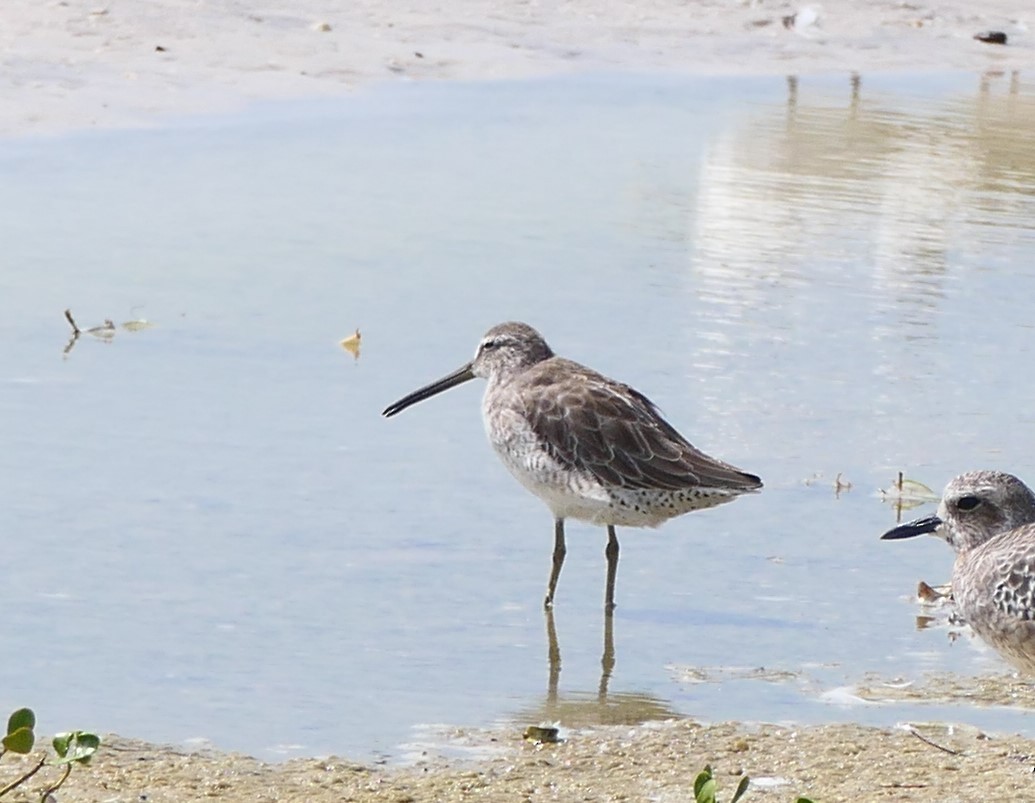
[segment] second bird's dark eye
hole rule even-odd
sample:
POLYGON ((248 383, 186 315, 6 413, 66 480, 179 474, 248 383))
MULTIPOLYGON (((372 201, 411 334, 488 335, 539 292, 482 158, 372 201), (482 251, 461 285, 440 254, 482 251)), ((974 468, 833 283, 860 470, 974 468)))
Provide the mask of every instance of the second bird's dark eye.
POLYGON ((958 510, 969 511, 974 509, 979 505, 981 500, 977 496, 968 495, 960 498, 957 503, 958 510))

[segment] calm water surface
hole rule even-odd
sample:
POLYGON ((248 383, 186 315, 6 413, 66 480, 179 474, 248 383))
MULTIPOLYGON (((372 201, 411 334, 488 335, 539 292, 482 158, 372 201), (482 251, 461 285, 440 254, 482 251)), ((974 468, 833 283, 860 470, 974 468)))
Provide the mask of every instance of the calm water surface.
POLYGON ((1004 666, 974 644, 915 626, 915 582, 947 580, 953 555, 942 542, 879 543, 897 513, 876 494, 900 471, 937 489, 960 470, 998 466, 1035 482, 1031 300, 1035 295, 1035 90, 1015 77, 892 77, 818 80, 683 81, 629 78, 394 86, 320 105, 270 106, 249 117, 195 121, 154 132, 113 132, 0 142, 0 337, 4 560, 0 706, 34 705, 44 731, 83 727, 172 742, 200 739, 267 757, 328 753, 401 760, 443 740, 450 727, 557 719, 568 725, 688 714, 703 719, 892 722, 943 716, 993 729, 1032 729, 1016 712, 941 706, 846 706, 829 702, 868 674, 916 680, 932 669, 979 675, 1004 666), (552 542, 550 513, 506 474, 484 441, 474 383, 383 421, 384 405, 468 359, 484 329, 507 318, 530 321, 563 353, 643 389, 699 447, 764 476, 765 493, 645 531, 623 530, 612 670, 602 691, 604 530, 573 522, 554 622, 540 610, 552 542), (66 306, 85 324, 147 318, 155 328, 67 344, 66 306), (364 341, 357 361, 336 344, 358 325, 364 341), (793 674, 781 683, 741 677, 757 667, 793 674), (839 472, 853 487, 837 496, 831 485, 839 472), (550 675, 550 627, 561 667, 550 675))

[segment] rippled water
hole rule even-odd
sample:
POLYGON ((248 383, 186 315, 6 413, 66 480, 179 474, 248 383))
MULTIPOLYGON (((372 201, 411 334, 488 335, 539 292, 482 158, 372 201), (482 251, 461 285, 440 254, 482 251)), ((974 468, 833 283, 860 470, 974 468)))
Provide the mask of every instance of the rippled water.
POLYGON ((394 86, 319 105, 271 105, 245 118, 195 120, 154 132, 112 132, 0 143, 3 260, 0 370, 5 564, 1 704, 35 706, 44 731, 79 726, 157 740, 203 739, 268 757, 332 752, 403 759, 442 738, 442 727, 559 719, 566 725, 687 715, 708 719, 894 722, 907 716, 963 718, 993 729, 1031 728, 1010 710, 836 704, 867 673, 915 679, 933 668, 966 674, 1002 671, 997 658, 941 629, 916 629, 915 582, 947 580, 953 555, 942 542, 879 543, 897 512, 877 495, 900 471, 937 489, 960 470, 997 466, 1033 480, 1030 300, 1035 292, 1035 93, 1016 77, 894 76, 792 81, 777 79, 692 81, 612 77, 579 80, 394 86), (701 448, 764 476, 764 493, 644 531, 624 530, 613 633, 603 627, 604 531, 573 522, 554 620, 540 610, 552 542, 550 513, 508 477, 485 443, 473 384, 426 402, 387 422, 378 413, 390 401, 468 360, 483 330, 507 318, 536 324, 558 351, 641 388, 701 448), (155 327, 69 341, 65 307, 85 326, 147 318, 155 327), (364 339, 358 360, 336 344, 358 326, 364 339), (837 474, 853 486, 836 495, 837 474))

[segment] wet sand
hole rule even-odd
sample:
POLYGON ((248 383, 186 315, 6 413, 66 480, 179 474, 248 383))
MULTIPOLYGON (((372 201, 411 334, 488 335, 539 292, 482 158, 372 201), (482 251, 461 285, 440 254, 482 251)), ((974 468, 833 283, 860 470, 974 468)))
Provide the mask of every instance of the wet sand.
MULTIPOLYGON (((406 767, 364 765, 338 757, 299 759, 272 765, 243 755, 184 749, 107 736, 92 765, 77 769, 59 796, 64 803, 165 802, 210 799, 230 801, 498 801, 545 800, 572 801, 683 801, 691 799, 693 778, 707 763, 713 767, 722 799, 727 799, 744 773, 751 779, 748 800, 790 801, 802 796, 818 801, 905 800, 927 802, 1030 799, 1035 765, 1035 739, 983 732, 971 726, 932 722, 903 723, 891 729, 847 724, 814 726, 732 723, 704 725, 685 719, 634 725, 618 725, 562 730, 563 741, 542 745, 524 739, 521 725, 495 730, 455 730, 446 737, 458 759, 427 756, 406 767)), ((871 677, 854 692, 869 705, 891 700, 1016 707, 1024 711, 1035 707, 1035 690, 1028 681, 1005 674, 978 678, 932 675, 923 685, 894 683, 871 677)), ((35 800, 55 771, 47 768, 12 799, 35 800)), ((33 761, 5 756, 4 780, 33 761)))
POLYGON ((299 0, 288 5, 195 0, 99 0, 83 3, 8 0, 3 7, 0 41, 4 69, 0 75, 0 136, 106 127, 149 126, 178 115, 235 112, 256 101, 338 95, 383 81, 442 79, 491 80, 611 70, 709 75, 936 70, 1009 71, 1035 66, 1035 7, 1025 0, 992 0, 986 3, 825 0, 821 3, 762 0, 732 3, 724 0, 550 3, 486 0, 457 3, 385 3, 363 0, 331 6, 318 0, 299 0), (1007 34, 1006 46, 975 42, 974 35, 989 29, 1007 34))
POLYGON ((843 725, 804 728, 726 724, 704 727, 685 720, 635 728, 619 727, 573 733, 562 743, 537 745, 522 740, 518 732, 466 734, 467 740, 497 751, 493 757, 472 763, 433 764, 397 770, 366 766, 338 758, 296 760, 273 766, 244 756, 213 753, 190 753, 116 738, 106 743, 91 766, 77 770, 59 795, 63 803, 112 801, 163 803, 188 800, 281 801, 485 801, 555 800, 560 801, 691 801, 694 776, 710 762, 719 786, 719 799, 727 800, 744 772, 753 780, 745 800, 795 801, 800 795, 825 803, 888 800, 932 801, 1030 800, 1035 762, 1035 741, 989 735, 968 727, 915 725, 915 733, 905 729, 884 730, 843 725))

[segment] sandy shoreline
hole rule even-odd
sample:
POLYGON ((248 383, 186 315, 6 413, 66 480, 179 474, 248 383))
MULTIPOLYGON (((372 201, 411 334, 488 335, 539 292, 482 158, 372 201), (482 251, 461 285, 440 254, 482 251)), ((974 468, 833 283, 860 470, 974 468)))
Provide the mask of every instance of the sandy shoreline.
POLYGON ((153 0, 145 4, 116 0, 86 2, 9 0, 0 13, 0 45, 4 54, 0 93, 0 136, 52 133, 80 129, 155 125, 165 117, 239 110, 256 101, 335 95, 382 81, 437 79, 489 80, 612 70, 660 71, 690 74, 797 74, 883 70, 1025 70, 1035 65, 1035 7, 1022 0, 993 0, 979 5, 960 2, 857 2, 833 0, 817 3, 646 0, 619 4, 476 0, 454 5, 433 3, 385 4, 366 0, 336 5, 304 0, 285 6, 217 0, 153 0), (985 30, 1000 30, 1009 36, 1006 46, 977 43, 972 35, 985 30), (798 27, 785 27, 783 19, 797 13, 798 27))
MULTIPOLYGON (((230 801, 391 801, 397 803, 420 801, 683 801, 692 800, 693 777, 708 763, 713 767, 721 800, 727 800, 744 772, 752 779, 746 801, 795 801, 800 794, 824 803, 886 800, 931 802, 1030 799, 1035 742, 1017 737, 994 737, 970 728, 918 724, 913 730, 837 725, 800 728, 727 724, 702 726, 686 720, 634 728, 614 727, 574 733, 563 743, 538 745, 523 741, 517 732, 476 735, 496 752, 491 758, 459 765, 431 765, 397 770, 366 766, 338 758, 301 759, 273 766, 236 754, 190 753, 119 738, 108 738, 91 766, 78 768, 60 794, 62 803, 117 803, 146 800, 150 803, 211 799, 230 801)), ((26 794, 12 799, 28 800, 46 780, 27 784, 26 794)), ((8 779, 17 762, 6 762, 8 779)))
MULTIPOLYGON (((700 724, 688 718, 655 722, 563 729, 561 743, 539 744, 523 739, 521 724, 492 729, 456 729, 446 737, 452 746, 447 759, 429 754, 404 767, 373 766, 338 757, 302 758, 271 765, 244 755, 155 744, 107 735, 91 766, 78 768, 60 794, 61 803, 171 803, 184 800, 265 801, 444 802, 465 801, 691 801, 693 777, 708 763, 713 767, 722 801, 727 799, 744 773, 751 779, 747 801, 795 801, 800 795, 823 803, 885 800, 924 803, 1029 799, 1035 762, 1035 739, 984 732, 972 726, 920 721, 882 728, 848 724, 806 726, 740 723, 700 724)), ((874 676, 854 691, 870 706, 894 700, 1032 709, 1035 705, 1035 688, 1010 674, 966 678, 935 674, 921 684, 887 683, 874 676)), ((58 772, 51 766, 19 790, 11 799, 33 801, 58 772)), ((6 756, 0 766, 0 782, 9 782, 21 767, 30 768, 43 753, 39 749, 29 758, 6 756)))

